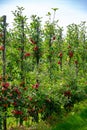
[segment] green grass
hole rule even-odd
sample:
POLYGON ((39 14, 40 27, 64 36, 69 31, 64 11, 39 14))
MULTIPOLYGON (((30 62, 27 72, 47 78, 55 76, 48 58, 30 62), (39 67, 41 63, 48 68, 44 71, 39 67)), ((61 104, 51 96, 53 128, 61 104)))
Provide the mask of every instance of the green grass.
POLYGON ((80 104, 76 105, 72 112, 67 116, 69 117, 64 117, 63 121, 62 122, 57 124, 54 128, 51 129, 54 130, 87 130, 87 101, 83 101, 85 102, 81 102, 80 104))
POLYGON ((9 129, 12 130, 28 130, 26 129, 31 130, 29 129, 33 130, 35 127, 35 130, 87 130, 87 100, 82 102, 81 102, 75 105, 73 109, 70 113, 66 114, 68 113, 63 114, 66 115, 61 119, 60 117, 59 120, 57 116, 56 118, 56 115, 53 114, 52 118, 54 118, 49 121, 51 122, 47 121, 48 122, 40 121, 39 123, 33 124, 33 126, 26 128, 27 127, 20 128, 22 127, 17 127, 16 129, 16 127, 13 129, 9 129))

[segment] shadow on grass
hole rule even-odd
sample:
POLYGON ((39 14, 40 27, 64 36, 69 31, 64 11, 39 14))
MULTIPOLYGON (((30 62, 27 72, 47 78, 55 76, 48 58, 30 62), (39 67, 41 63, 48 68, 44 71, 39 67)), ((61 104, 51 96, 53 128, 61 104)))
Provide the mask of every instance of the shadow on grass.
POLYGON ((65 119, 64 120, 64 121, 56 125, 52 130, 87 130, 87 108, 86 108, 82 110, 78 113, 72 114, 74 115, 69 115, 69 117, 65 119))

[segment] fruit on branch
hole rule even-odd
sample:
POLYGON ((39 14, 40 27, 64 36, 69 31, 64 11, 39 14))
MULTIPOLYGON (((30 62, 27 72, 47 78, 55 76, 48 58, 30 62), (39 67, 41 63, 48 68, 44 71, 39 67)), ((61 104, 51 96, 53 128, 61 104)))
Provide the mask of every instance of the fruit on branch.
POLYGON ((24 57, 29 57, 30 55, 29 51, 28 53, 27 51, 24 55, 24 57))
POLYGON ((78 62, 76 59, 74 62, 77 66, 78 62))
POLYGON ((35 46, 34 49, 34 51, 37 51, 38 50, 38 46, 35 46))
POLYGON ((12 114, 17 115, 22 115, 23 114, 22 111, 18 110, 14 110, 13 109, 12 114))
POLYGON ((0 38, 4 37, 3 36, 2 32, 1 34, 0 32, 0 38))
POLYGON ((61 51, 59 54, 60 59, 61 58, 63 57, 63 53, 61 51))
POLYGON ((36 84, 32 86, 32 88, 37 89, 38 89, 39 85, 39 83, 36 83, 36 84))
POLYGON ((61 61, 58 61, 58 64, 61 65, 61 61))
POLYGON ((56 36, 53 36, 53 40, 57 39, 56 38, 56 36))
POLYGON ((69 51, 69 57, 72 58, 73 56, 73 51, 69 51))
POLYGON ((14 101, 12 104, 13 106, 17 106, 17 102, 14 101))
POLYGON ((31 38, 30 37, 30 41, 32 44, 36 44, 36 42, 31 38))
POLYGON ((4 50, 4 46, 2 44, 0 47, 1 52, 2 51, 4 50))
POLYGON ((14 87, 16 88, 13 88, 13 91, 17 93, 19 96, 21 93, 18 88, 14 87))
POLYGON ((8 82, 4 83, 3 81, 1 84, 1 86, 7 89, 10 85, 10 83, 8 82))
POLYGON ((29 101, 32 101, 34 99, 31 97, 29 97, 29 101))
POLYGON ((69 91, 65 91, 64 94, 64 96, 70 97, 71 95, 71 91, 67 90, 69 91))

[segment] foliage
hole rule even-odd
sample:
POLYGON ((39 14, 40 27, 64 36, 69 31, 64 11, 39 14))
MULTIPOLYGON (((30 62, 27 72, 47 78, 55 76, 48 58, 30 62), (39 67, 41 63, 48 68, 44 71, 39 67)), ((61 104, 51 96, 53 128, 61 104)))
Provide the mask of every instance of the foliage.
POLYGON ((22 125, 26 118, 26 122, 28 117, 32 117, 32 122, 39 122, 39 114, 41 120, 48 120, 53 114, 62 115, 63 110, 66 110, 67 112, 71 111, 74 106, 74 104, 83 100, 86 98, 87 90, 87 83, 86 79, 87 73, 87 53, 86 55, 87 47, 87 40, 86 27, 85 22, 81 22, 81 24, 77 25, 73 23, 67 27, 66 37, 63 37, 63 28, 58 26, 58 20, 55 20, 55 16, 57 8, 53 8, 54 14, 52 21, 52 16, 50 12, 47 13, 48 19, 45 23, 43 27, 41 23, 42 19, 36 15, 32 15, 30 24, 27 23, 27 17, 23 15, 24 7, 17 7, 17 10, 13 11, 14 19, 13 28, 8 30, 8 25, 5 20, 3 15, 0 19, 0 77, 0 113, 2 113, 2 117, 5 117, 5 125, 6 123, 6 116, 14 116, 20 123, 22 125))
POLYGON ((87 101, 85 99, 85 101, 78 104, 75 104, 75 108, 73 110, 67 117, 66 119, 64 116, 64 120, 58 124, 57 123, 56 127, 52 128, 52 130, 59 130, 57 129, 64 130, 68 130, 66 129, 74 130, 72 129, 79 130, 83 130, 81 129, 86 130, 87 126, 86 122, 87 118, 87 110, 86 105, 85 105, 87 101))

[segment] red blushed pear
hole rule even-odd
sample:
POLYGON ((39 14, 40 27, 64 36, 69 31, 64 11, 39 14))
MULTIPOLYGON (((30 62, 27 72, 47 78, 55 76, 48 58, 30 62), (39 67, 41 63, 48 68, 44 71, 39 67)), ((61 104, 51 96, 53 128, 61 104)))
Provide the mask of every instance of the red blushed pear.
POLYGON ((39 83, 36 83, 36 84, 32 86, 32 88, 37 89, 39 88, 39 83))
POLYGON ((24 91, 28 90, 28 87, 24 87, 23 90, 26 90, 24 91))
POLYGON ((70 97, 71 95, 71 91, 67 90, 69 91, 65 91, 64 94, 64 96, 70 97))
POLYGON ((17 106, 17 103, 15 102, 12 103, 13 106, 17 106))
POLYGON ((2 32, 1 34, 0 32, 0 38, 4 37, 3 36, 2 32))
POLYGON ((73 56, 73 51, 69 51, 69 57, 72 58, 73 56))
POLYGON ((58 64, 61 65, 61 61, 58 61, 58 64))
POLYGON ((4 46, 2 44, 0 47, 1 52, 2 51, 4 50, 4 46))
POLYGON ((30 53, 28 52, 27 51, 24 55, 25 58, 30 56, 30 53))
POLYGON ((1 84, 1 86, 7 89, 10 85, 10 83, 8 82, 4 83, 3 81, 1 84))
POLYGON ((38 51, 38 46, 35 46, 33 50, 36 51, 38 51))
POLYGON ((32 101, 34 99, 31 97, 29 97, 29 100, 32 101))
POLYGON ((61 58, 63 57, 63 53, 61 51, 59 54, 60 59, 61 58))
POLYGON ((30 41, 32 44, 36 44, 36 42, 31 38, 30 37, 30 41))
POLYGON ((10 85, 11 84, 7 82, 6 84, 5 82, 5 86, 7 89, 10 85))
POLYGON ((22 115, 23 114, 22 111, 18 110, 14 110, 11 112, 15 115, 22 115))
POLYGON ((18 88, 13 88, 13 89, 19 96, 21 93, 18 88))
POLYGON ((74 62, 77 66, 78 62, 76 59, 74 62))
POLYGON ((53 40, 57 39, 56 38, 56 36, 53 36, 53 40))

